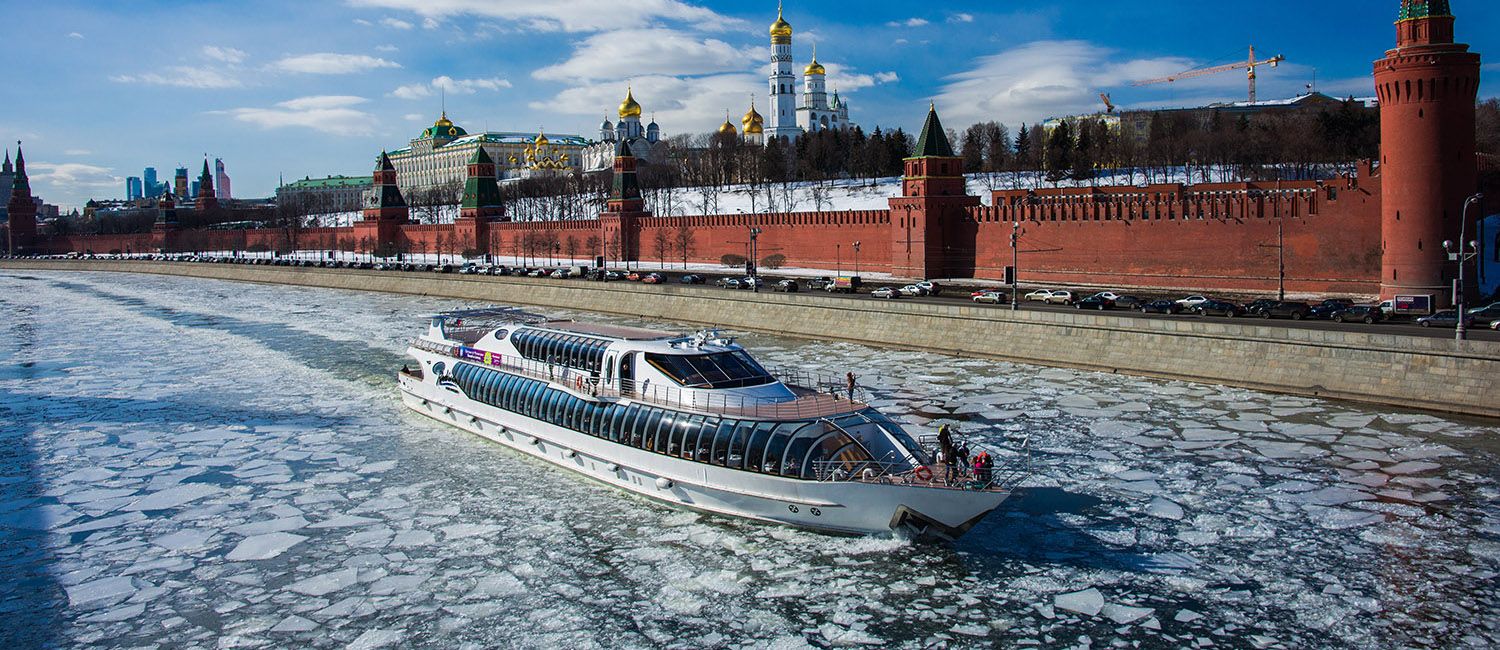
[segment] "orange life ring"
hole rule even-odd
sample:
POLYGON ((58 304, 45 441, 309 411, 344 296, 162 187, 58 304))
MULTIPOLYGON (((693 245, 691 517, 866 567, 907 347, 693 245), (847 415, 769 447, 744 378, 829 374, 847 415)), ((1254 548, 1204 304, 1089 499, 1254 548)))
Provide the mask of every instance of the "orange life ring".
POLYGON ((576 376, 575 379, 575 389, 582 391, 584 384, 584 376, 576 376))
POLYGON ((932 478, 932 472, 925 466, 919 466, 914 472, 914 477, 921 481, 930 481, 932 478))

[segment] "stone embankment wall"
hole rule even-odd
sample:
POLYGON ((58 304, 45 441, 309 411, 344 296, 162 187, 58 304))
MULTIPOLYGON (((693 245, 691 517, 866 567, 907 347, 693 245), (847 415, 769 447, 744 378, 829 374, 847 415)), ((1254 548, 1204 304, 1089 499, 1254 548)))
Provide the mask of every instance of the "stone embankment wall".
POLYGON ((447 297, 461 300, 552 307, 685 322, 1048 365, 1239 386, 1276 392, 1337 398, 1396 406, 1500 417, 1500 343, 1268 326, 1258 322, 1114 317, 1106 314, 997 309, 983 306, 852 300, 813 294, 755 294, 692 286, 649 286, 621 283, 382 272, 335 269, 123 261, 54 261, 0 260, 0 269, 125 271, 447 297))

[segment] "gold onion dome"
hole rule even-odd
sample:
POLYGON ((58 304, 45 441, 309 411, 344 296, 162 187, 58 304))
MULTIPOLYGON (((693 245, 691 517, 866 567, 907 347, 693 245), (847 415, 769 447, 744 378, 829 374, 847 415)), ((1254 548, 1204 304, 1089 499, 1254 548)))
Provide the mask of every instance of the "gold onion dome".
POLYGON ((778 6, 778 20, 770 26, 769 33, 773 38, 773 42, 780 43, 790 43, 790 38, 792 34, 792 29, 789 23, 784 20, 780 6, 778 6))
POLYGON ((723 134, 735 134, 737 133, 736 129, 727 116, 725 121, 718 130, 718 133, 723 134))
POLYGON ((639 118, 642 113, 642 107, 633 98, 633 94, 629 88, 626 97, 619 107, 619 116, 621 119, 628 118, 639 118))
POLYGON ((450 127, 454 124, 446 118, 446 113, 444 110, 439 120, 436 121, 434 125, 436 127, 450 127))
POLYGON ((805 68, 804 75, 825 75, 825 68, 814 58, 810 64, 805 68))
POLYGON ((763 117, 756 111, 752 102, 751 110, 743 116, 741 124, 744 133, 748 134, 759 133, 763 133, 763 117))

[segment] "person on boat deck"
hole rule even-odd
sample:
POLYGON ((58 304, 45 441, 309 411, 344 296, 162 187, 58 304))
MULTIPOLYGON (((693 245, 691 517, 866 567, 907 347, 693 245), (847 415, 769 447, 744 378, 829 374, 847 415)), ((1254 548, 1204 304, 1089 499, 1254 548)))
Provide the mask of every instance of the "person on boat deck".
POLYGON ((848 399, 852 402, 854 399, 855 390, 856 384, 856 375, 851 371, 847 373, 847 381, 848 399))
POLYGON ((945 452, 945 455, 951 455, 953 447, 951 430, 950 425, 946 424, 940 426, 938 434, 938 444, 940 451, 945 452))
POLYGON ((950 467, 948 462, 949 456, 949 451, 945 448, 940 447, 935 458, 935 462, 941 467, 945 468, 944 482, 946 482, 951 478, 946 472, 946 468, 950 467))

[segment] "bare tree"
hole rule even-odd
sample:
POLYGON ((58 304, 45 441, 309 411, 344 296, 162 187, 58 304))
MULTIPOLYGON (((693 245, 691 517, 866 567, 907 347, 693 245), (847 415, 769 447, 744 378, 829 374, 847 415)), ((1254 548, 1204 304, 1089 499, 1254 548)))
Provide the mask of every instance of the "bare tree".
POLYGON ((665 258, 672 248, 672 235, 664 228, 656 228, 653 237, 653 249, 655 254, 658 258, 660 267, 664 268, 665 258))
POLYGON ((687 268, 688 259, 696 253, 696 244, 693 231, 686 223, 681 223, 673 235, 673 242, 677 250, 681 257, 684 269, 687 268))

